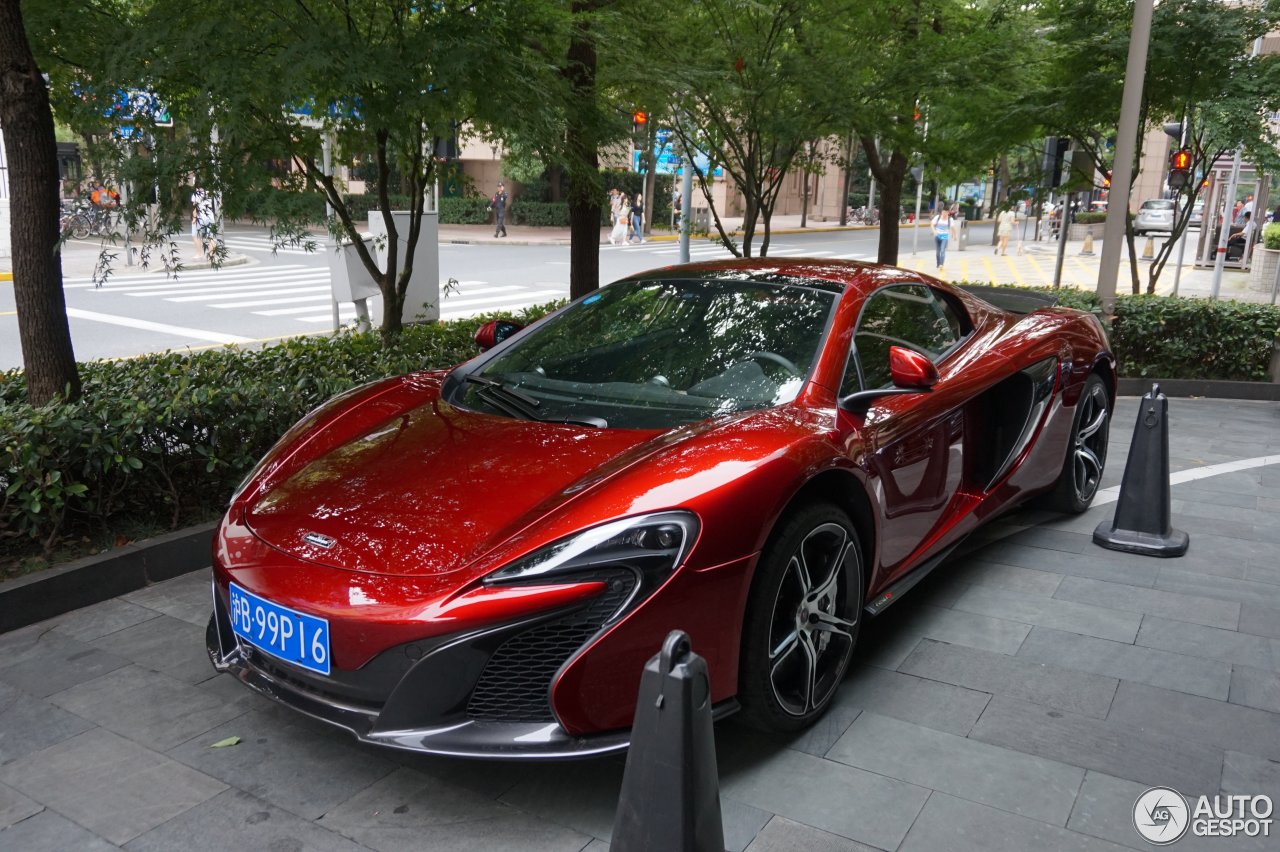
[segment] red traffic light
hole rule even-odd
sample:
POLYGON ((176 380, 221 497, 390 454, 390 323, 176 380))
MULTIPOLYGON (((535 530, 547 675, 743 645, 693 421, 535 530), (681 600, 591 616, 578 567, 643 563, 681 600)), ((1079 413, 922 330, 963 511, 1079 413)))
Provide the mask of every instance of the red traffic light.
POLYGON ((1192 164, 1192 156, 1190 151, 1186 149, 1180 149, 1173 152, 1170 159, 1170 168, 1185 171, 1190 169, 1192 164))
POLYGON ((648 120, 648 116, 646 112, 638 111, 633 114, 633 124, 637 126, 637 127, 646 125, 648 120))

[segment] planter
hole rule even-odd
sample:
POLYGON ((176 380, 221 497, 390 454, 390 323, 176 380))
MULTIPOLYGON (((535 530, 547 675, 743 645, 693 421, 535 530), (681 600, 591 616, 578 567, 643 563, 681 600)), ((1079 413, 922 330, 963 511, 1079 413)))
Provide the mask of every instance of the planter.
POLYGON ((1083 241, 1091 230, 1095 241, 1100 241, 1103 233, 1103 223, 1086 224, 1078 223, 1072 223, 1068 229, 1067 241, 1083 241))
POLYGON ((1255 245, 1250 270, 1249 286, 1251 290, 1269 293, 1275 284, 1278 264, 1280 266, 1280 250, 1267 249, 1261 244, 1255 245))

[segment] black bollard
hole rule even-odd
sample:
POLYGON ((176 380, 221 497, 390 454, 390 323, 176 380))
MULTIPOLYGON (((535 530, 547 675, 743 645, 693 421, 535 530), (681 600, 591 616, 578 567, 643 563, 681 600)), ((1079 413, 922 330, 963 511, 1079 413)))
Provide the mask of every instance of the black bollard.
POLYGON ((1163 557, 1177 557, 1186 553, 1189 543, 1189 535, 1171 526, 1171 502, 1168 447, 1167 398, 1159 392, 1158 384, 1153 384, 1151 391, 1142 398, 1113 520, 1100 523, 1093 533, 1093 542, 1105 548, 1138 554, 1163 557))
POLYGON ((642 676, 635 717, 610 848, 615 852, 725 852, 718 786, 718 774, 712 726, 709 683, 706 661, 692 651, 690 639, 684 631, 674 630, 665 639, 661 652, 649 660, 642 676))

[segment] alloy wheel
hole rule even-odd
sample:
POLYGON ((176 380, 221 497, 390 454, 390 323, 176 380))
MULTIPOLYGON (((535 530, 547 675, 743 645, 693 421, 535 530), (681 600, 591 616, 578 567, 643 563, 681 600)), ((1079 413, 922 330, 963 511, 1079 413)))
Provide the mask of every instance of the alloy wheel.
POLYGON ((858 612, 846 613, 850 572, 846 569, 853 552, 854 544, 845 528, 835 523, 824 523, 808 533, 790 557, 774 600, 769 639, 769 681, 775 699, 784 711, 794 716, 805 716, 824 706, 838 686, 852 654, 858 612))
POLYGON ((1091 501, 1099 486, 1106 454, 1108 435, 1106 427, 1109 414, 1106 390, 1099 383, 1090 385, 1078 404, 1082 407, 1073 441, 1073 483, 1078 499, 1085 504, 1091 501))

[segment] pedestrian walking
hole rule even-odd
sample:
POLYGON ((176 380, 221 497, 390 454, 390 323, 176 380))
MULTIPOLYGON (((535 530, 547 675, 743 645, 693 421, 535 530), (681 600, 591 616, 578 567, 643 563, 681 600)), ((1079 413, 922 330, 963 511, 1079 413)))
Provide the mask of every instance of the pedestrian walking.
POLYGON ((491 198, 490 203, 495 215, 495 237, 508 237, 505 225, 506 209, 509 201, 509 197, 502 182, 498 182, 495 194, 491 198))
POLYGON ((615 187, 610 189, 608 193, 610 214, 610 226, 616 225, 621 201, 621 192, 615 187))
POLYGON ((943 271, 947 246, 951 232, 952 223, 950 210, 943 205, 931 221, 932 232, 935 240, 936 256, 936 266, 938 271, 943 271))
POLYGON ((192 193, 191 231, 197 258, 202 261, 208 259, 210 246, 216 241, 216 219, 212 197, 200 187, 196 187, 192 193))
POLYGON ((997 233, 999 241, 999 245, 996 251, 1002 256, 1006 255, 1008 243, 1016 228, 1016 215, 1013 208, 1007 208, 1001 212, 998 218, 997 233))
POLYGON ((624 194, 620 194, 620 201, 609 240, 610 244, 622 244, 627 242, 627 234, 631 213, 630 206, 624 194))
MULTIPOLYGON (((631 213, 632 233, 642 245, 645 241, 644 236, 644 198, 643 194, 638 193, 631 208, 631 213)), ((631 242, 631 236, 628 236, 627 242, 631 242)))

